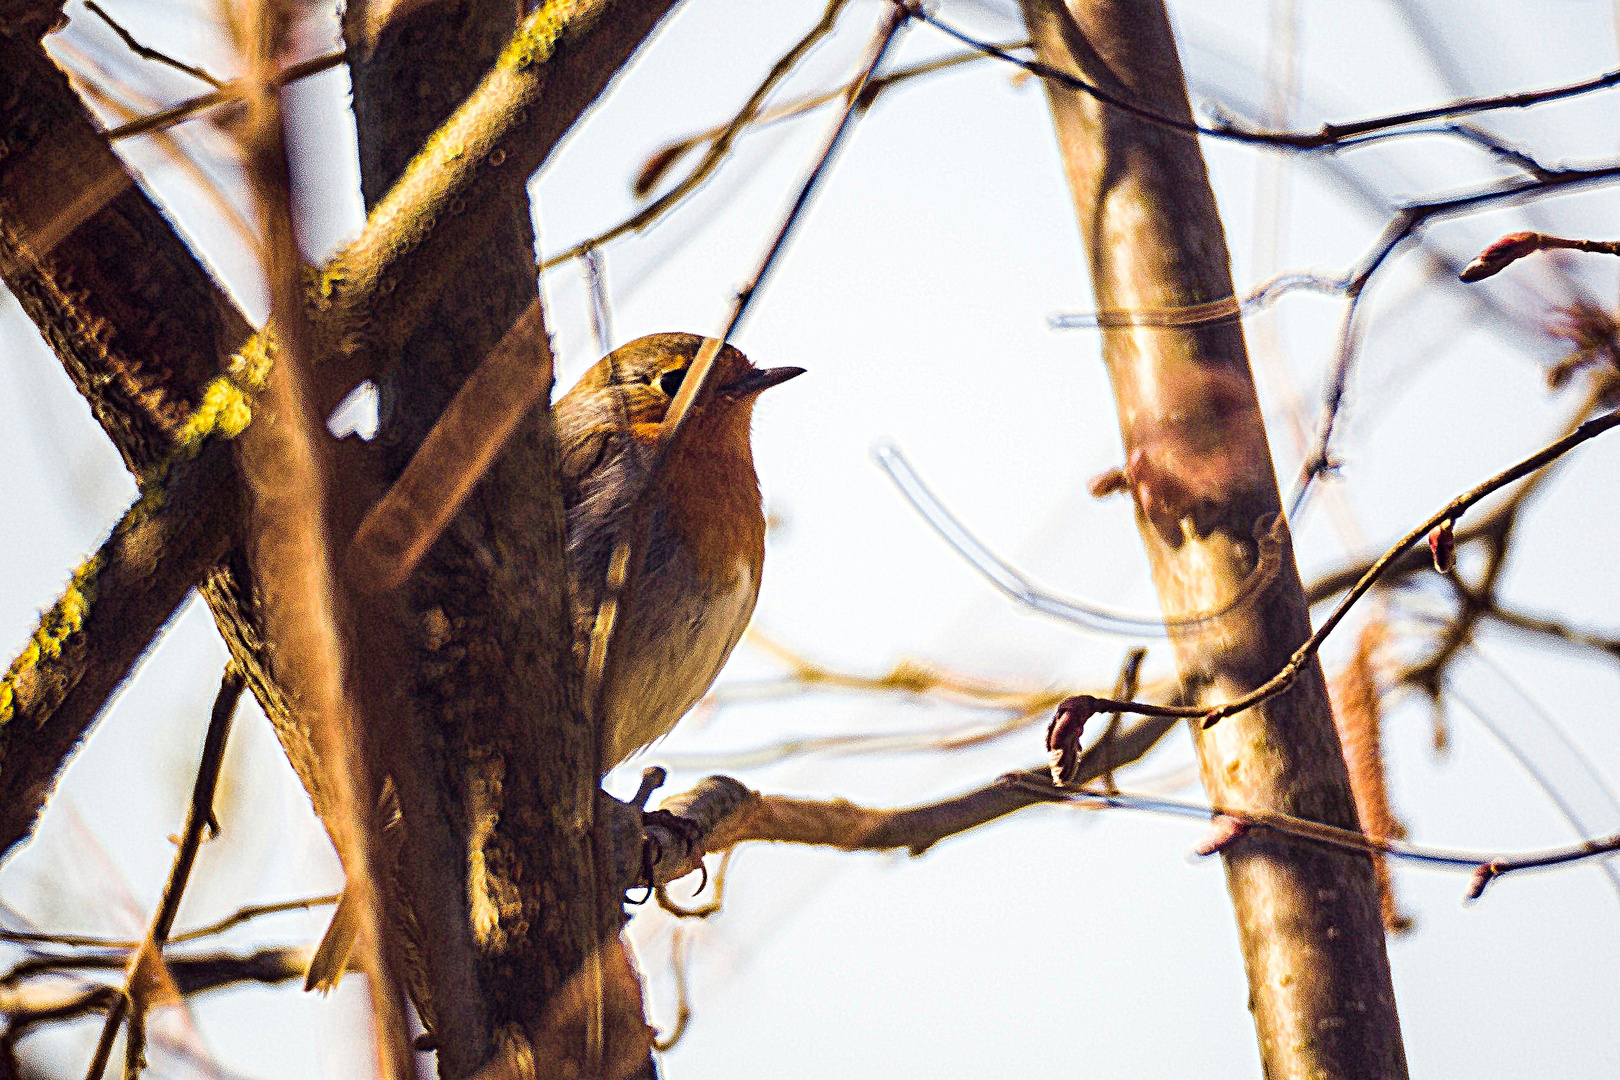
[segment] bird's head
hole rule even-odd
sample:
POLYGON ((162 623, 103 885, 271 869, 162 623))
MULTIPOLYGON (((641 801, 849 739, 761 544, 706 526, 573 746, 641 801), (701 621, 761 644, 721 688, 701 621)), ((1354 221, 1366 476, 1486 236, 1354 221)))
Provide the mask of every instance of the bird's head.
MULTIPOLYGON (((656 426, 662 423, 704 340, 700 335, 686 333, 664 333, 645 336, 620 347, 593 366, 567 396, 592 398, 593 412, 606 409, 612 412, 599 418, 602 422, 623 424, 627 419, 632 430, 644 438, 656 433, 656 426)), ((761 392, 803 373, 802 367, 757 368, 737 349, 727 344, 720 350, 709 378, 710 397, 691 419, 704 428, 718 421, 731 428, 740 420, 744 431, 755 400, 761 392)))

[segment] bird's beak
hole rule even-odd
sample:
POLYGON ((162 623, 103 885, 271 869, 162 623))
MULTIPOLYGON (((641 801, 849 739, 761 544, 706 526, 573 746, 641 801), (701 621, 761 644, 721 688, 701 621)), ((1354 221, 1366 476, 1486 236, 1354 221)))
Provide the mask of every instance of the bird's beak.
POLYGON ((805 373, 805 369, 798 367, 780 367, 774 368, 752 370, 731 383, 721 387, 720 392, 732 398, 739 398, 752 395, 787 381, 805 373))

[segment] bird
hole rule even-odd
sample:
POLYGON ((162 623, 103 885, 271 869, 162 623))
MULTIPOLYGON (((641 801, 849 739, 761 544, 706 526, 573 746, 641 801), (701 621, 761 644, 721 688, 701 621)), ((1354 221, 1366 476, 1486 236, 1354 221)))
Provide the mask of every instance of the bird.
MULTIPOLYGON (((615 550, 634 526, 635 504, 645 485, 652 483, 640 571, 613 638, 612 678, 602 689, 598 736, 603 774, 663 736, 707 693, 751 620, 761 584, 766 526, 751 440, 753 407, 761 393, 805 373, 801 367, 756 368, 735 346, 723 345, 708 379, 713 393, 687 415, 685 432, 654 477, 655 444, 668 411, 705 339, 698 334, 675 332, 647 335, 612 351, 592 366, 552 408, 559 453, 575 658, 583 673, 588 659, 592 630, 607 590, 608 570, 615 550)), ((357 911, 341 902, 306 971, 306 989, 330 990, 342 977, 358 926, 357 911)), ((397 811, 378 805, 385 839, 400 843, 397 811)))
POLYGON ((719 351, 710 379, 714 394, 687 417, 687 430, 656 478, 649 477, 660 427, 702 343, 700 335, 666 332, 637 339, 606 355, 555 405, 554 414, 560 451, 576 656, 583 669, 615 548, 631 529, 636 497, 646 483, 655 482, 639 574, 612 646, 617 656, 610 682, 602 688, 600 740, 605 771, 668 732, 707 692, 747 626, 759 593, 764 557, 765 518, 750 444, 753 404, 762 392, 805 373, 801 367, 757 368, 729 344, 719 351))

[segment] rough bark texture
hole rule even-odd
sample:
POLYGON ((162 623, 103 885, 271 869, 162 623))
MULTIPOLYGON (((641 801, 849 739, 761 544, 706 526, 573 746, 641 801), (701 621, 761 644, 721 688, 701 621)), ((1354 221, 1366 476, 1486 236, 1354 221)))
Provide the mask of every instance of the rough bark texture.
MULTIPOLYGON (((418 715, 432 720, 436 784, 465 845, 462 855, 479 980, 489 1028, 540 1029, 548 1003, 618 929, 617 903, 603 895, 593 844, 594 793, 599 779, 572 651, 557 454, 549 409, 541 406, 520 424, 501 455, 404 589, 408 693, 418 715)), ((624 2, 605 10, 596 37, 575 41, 578 52, 560 51, 550 84, 527 105, 541 112, 523 143, 500 152, 504 167, 483 190, 458 231, 477 240, 477 273, 449 276, 437 302, 408 339, 397 369, 383 381, 387 413, 377 448, 384 477, 398 476, 464 380, 537 296, 534 244, 524 181, 671 4, 624 2)), ((394 186, 424 142, 457 108, 496 58, 522 12, 511 0, 465 0, 409 10, 363 42, 348 23, 363 186, 368 207, 434 180, 431 176, 394 186)))
MULTIPOLYGON (((1139 524, 1167 620, 1225 607, 1256 566, 1256 528, 1281 508, 1239 323, 1228 321, 1184 330, 1129 325, 1104 331, 1103 351, 1114 389, 1139 524)), ((1258 831, 1223 850, 1248 975, 1263 1067, 1268 1078, 1405 1078, 1406 1069, 1371 861, 1366 856, 1297 845, 1258 831)), ((1046 85, 1099 307, 1113 311, 1176 308, 1233 296, 1224 235, 1196 140, 1110 111, 1089 97, 1046 85)), ((1314 662, 1289 692, 1196 734, 1203 778, 1212 800, 1228 805, 1273 810, 1354 830, 1358 821, 1320 669, 1314 662)), ((1023 0, 1029 31, 1040 59, 1168 116, 1191 118, 1183 77, 1165 9, 1153 0, 1023 0)), ((1174 642, 1189 700, 1225 701, 1259 684, 1279 669, 1310 632, 1308 611, 1290 548, 1278 578, 1253 602, 1174 642)))
POLYGON ((36 324, 147 493, 80 571, 0 684, 0 857, 30 832, 61 768, 114 692, 196 581, 222 556, 239 516, 231 452, 221 445, 165 469, 203 399, 205 388, 251 329, 107 146, 81 102, 26 28, 50 24, 54 6, 30 6, 40 17, 8 23, 0 38, 0 277, 36 324))

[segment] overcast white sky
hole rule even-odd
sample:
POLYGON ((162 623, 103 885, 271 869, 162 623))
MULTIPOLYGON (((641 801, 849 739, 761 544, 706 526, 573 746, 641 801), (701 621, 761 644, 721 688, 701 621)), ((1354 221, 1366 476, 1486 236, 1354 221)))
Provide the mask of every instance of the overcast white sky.
MULTIPOLYGON (((908 508, 868 457, 875 439, 893 437, 937 491, 999 553, 1060 591, 1142 613, 1156 606, 1127 503, 1087 498, 1084 479, 1116 463, 1120 449, 1095 334, 1048 329, 1048 315, 1090 307, 1089 287, 1040 89, 985 61, 887 94, 856 131, 737 343, 760 364, 801 364, 811 373, 765 398, 756 422, 755 451, 775 528, 755 627, 821 663, 876 675, 907 656, 973 677, 1033 687, 1108 683, 1130 641, 1084 633, 1019 609, 977 578, 908 508)), ((752 846, 734 858, 722 916, 689 925, 693 1027, 662 1065, 667 1077, 1258 1076, 1241 963, 1219 864, 1189 859, 1197 822, 1040 808, 946 843, 919 859, 752 846)), ((1511 316, 1502 320, 1432 274, 1414 246, 1374 285, 1342 446, 1344 475, 1293 527, 1306 575, 1388 542, 1458 491, 1547 440, 1573 402, 1547 392, 1540 371, 1558 347, 1535 327, 1575 287, 1613 304, 1617 267, 1596 257, 1523 264, 1482 289, 1511 316)), ((1412 1074, 1614 1076, 1620 1064, 1612 1020, 1620 1003, 1620 892, 1596 865, 1506 880, 1465 909, 1463 877, 1397 867, 1397 889, 1419 926, 1390 946, 1412 1074)), ((1430 2, 1416 24, 1395 0, 1184 0, 1172 6, 1194 97, 1258 119, 1290 24, 1299 79, 1289 123, 1300 128, 1478 93, 1564 82, 1616 66, 1614 9, 1602 0, 1430 2)), ((37 924, 70 932, 135 933, 160 892, 224 651, 201 604, 190 603, 73 763, 34 843, 0 871, 0 898, 37 924)), ((820 15, 821 0, 766 5, 690 0, 533 186, 543 250, 558 250, 632 211, 628 178, 660 143, 727 118, 768 64, 820 15)), ((17 643, 134 495, 119 461, 27 321, 9 298, 0 309, 1 642, 17 643)), ((1426 136, 1322 159, 1205 143, 1241 289, 1282 268, 1342 273, 1385 224, 1358 188, 1391 205, 1507 175, 1487 154, 1426 136)), ((657 330, 712 330, 800 176, 825 121, 817 117, 750 136, 719 178, 659 228, 606 249, 617 343, 657 330)), ((1453 704, 1449 755, 1434 754, 1425 704, 1393 710, 1386 733, 1396 807, 1421 843, 1509 850, 1568 842, 1572 826, 1487 728, 1453 704)), ((336 889, 338 866, 263 718, 248 705, 231 737, 220 840, 206 847, 180 920, 192 926, 244 905, 336 889)), ((1597 831, 1620 828, 1611 787, 1620 753, 1615 664, 1489 635, 1482 650, 1528 688, 1528 702, 1479 664, 1462 687, 1597 831), (1538 703, 1586 756, 1575 755, 1529 702, 1538 703)), ((363 984, 355 978, 325 1001, 284 986, 207 996, 165 1019, 153 1076, 338 1077, 365 1072, 363 984)), ((1514 602, 1594 627, 1617 627, 1618 441, 1582 449, 1536 506, 1505 585, 1514 602)), ((943 729, 994 718, 899 699, 820 694, 705 713, 613 779, 622 794, 643 764, 725 756, 801 736, 943 729)), ((966 752, 802 757, 732 772, 756 787, 895 805, 949 795, 1040 758, 1038 726, 966 752)), ((293 92, 306 249, 318 258, 360 226, 346 76, 335 70, 293 92)), ((1333 298, 1300 295, 1249 325, 1281 473, 1296 469, 1293 402, 1314 410, 1339 315, 1333 298)), ((1612 93, 1478 121, 1549 165, 1620 154, 1612 93)), ((184 176, 147 146, 125 146, 129 159, 252 314, 264 310, 252 260, 184 176)), ((1615 192, 1602 189, 1433 227, 1435 249, 1462 256, 1529 220, 1573 236, 1620 236, 1615 192)), ((203 4, 106 0, 141 40, 225 73, 232 65, 203 4)), ((165 103, 196 91, 184 78, 128 58, 75 0, 62 42, 165 103)), ((568 266, 544 281, 564 388, 596 358, 579 271, 568 266)), ((857 0, 783 95, 823 88, 850 72, 882 8, 857 0)), ((633 922, 655 1024, 673 1022, 672 918, 643 908, 633 922)), ((95 1024, 31 1037, 25 1050, 55 1075, 82 1072, 95 1024)), ((1012 0, 944 0, 940 13, 990 38, 1021 36, 1012 0)), ((1181 787, 1193 755, 1179 731, 1127 786, 1181 787)), ((228 945, 312 940, 325 911, 254 923, 228 945)), ((239 195, 223 138, 193 123, 179 137, 229 193, 239 195)), ((721 685, 782 674, 764 653, 742 648, 721 685)), ((952 50, 937 33, 917 26, 902 40, 901 62, 952 50)), ((1434 591, 1392 607, 1393 616, 1436 610, 1434 591)), ((704 773, 673 767, 676 791, 704 773)))

